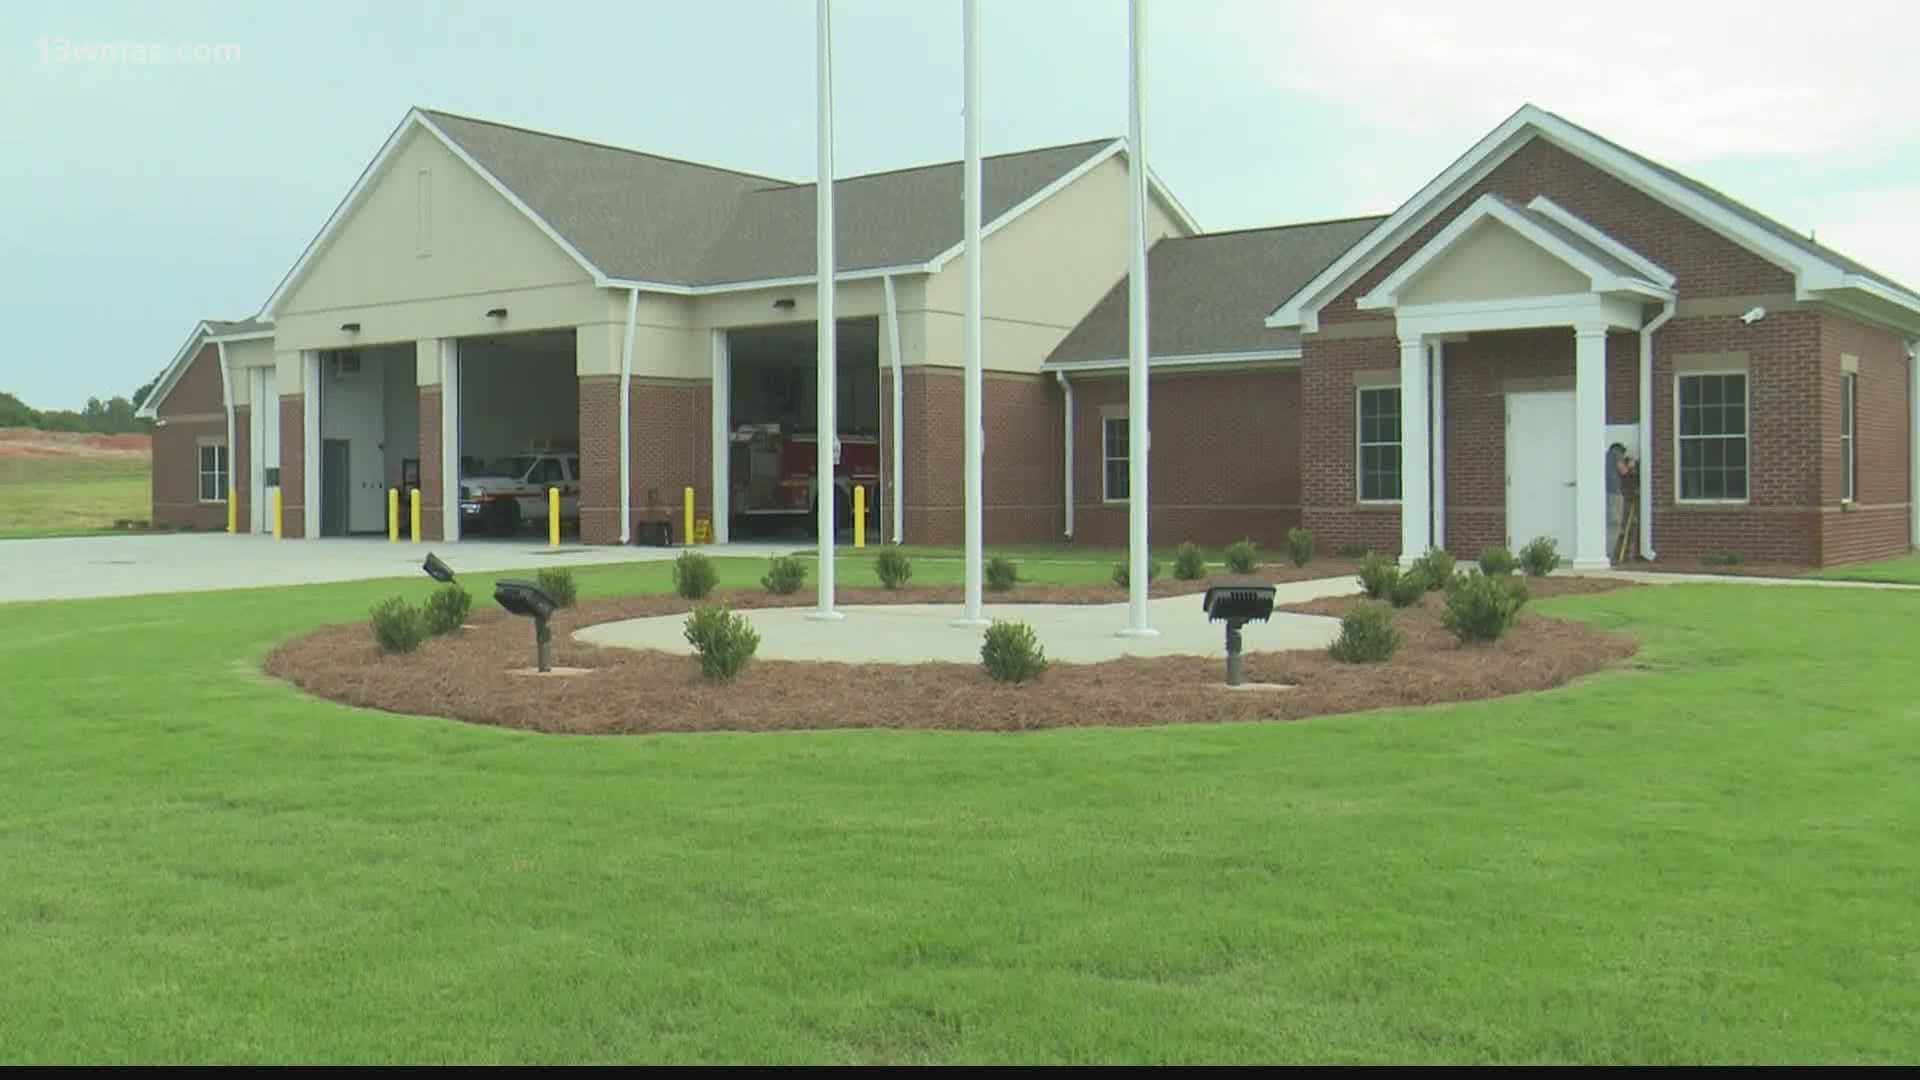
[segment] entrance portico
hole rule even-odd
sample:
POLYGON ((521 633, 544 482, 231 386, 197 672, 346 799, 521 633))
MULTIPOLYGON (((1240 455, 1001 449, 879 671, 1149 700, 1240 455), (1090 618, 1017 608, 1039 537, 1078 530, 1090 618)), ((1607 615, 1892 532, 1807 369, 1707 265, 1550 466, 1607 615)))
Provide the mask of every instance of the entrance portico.
MULTIPOLYGON (((1542 197, 1523 208, 1492 193, 1478 199, 1357 302, 1360 308, 1393 311, 1399 341, 1402 445, 1401 554, 1403 565, 1444 541, 1445 489, 1443 478, 1445 348, 1470 333, 1564 327, 1574 335, 1571 428, 1556 433, 1551 423, 1510 429, 1509 435, 1569 440, 1543 457, 1571 463, 1572 475, 1561 480, 1574 491, 1571 559, 1576 570, 1609 566, 1605 459, 1608 443, 1606 401, 1607 334, 1611 330, 1639 331, 1648 324, 1648 305, 1672 301, 1673 275, 1542 197)), ((1514 501, 1543 497, 1543 491, 1515 490, 1511 471, 1507 478, 1508 520, 1512 522, 1514 501)), ((1512 536, 1515 546, 1532 537, 1512 536)), ((1528 451, 1515 446, 1508 458, 1528 451)))

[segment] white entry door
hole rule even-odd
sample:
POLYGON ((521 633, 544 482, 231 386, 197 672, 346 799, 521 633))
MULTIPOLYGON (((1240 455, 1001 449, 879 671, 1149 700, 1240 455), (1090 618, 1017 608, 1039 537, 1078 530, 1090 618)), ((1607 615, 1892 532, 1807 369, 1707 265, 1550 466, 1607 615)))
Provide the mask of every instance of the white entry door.
POLYGON ((1553 537, 1563 558, 1571 559, 1575 549, 1576 524, 1575 395, 1570 391, 1508 393, 1506 444, 1508 547, 1515 550, 1539 536, 1553 537))

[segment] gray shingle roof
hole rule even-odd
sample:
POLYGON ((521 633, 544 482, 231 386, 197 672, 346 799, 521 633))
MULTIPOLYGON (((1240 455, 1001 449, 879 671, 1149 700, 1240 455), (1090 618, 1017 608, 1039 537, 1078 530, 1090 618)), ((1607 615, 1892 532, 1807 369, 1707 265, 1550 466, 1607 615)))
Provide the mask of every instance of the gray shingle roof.
POLYGON ((203 320, 212 336, 223 336, 254 333, 269 331, 274 327, 270 321, 252 319, 234 320, 210 320, 203 320))
MULTIPOLYGON (((1149 252, 1149 352, 1154 357, 1220 354, 1296 348, 1301 344, 1297 328, 1269 329, 1264 321, 1275 305, 1305 284, 1382 220, 1379 216, 1348 219, 1160 240, 1149 252)), ((1127 354, 1128 282, 1124 276, 1051 353, 1048 363, 1112 360, 1127 354)))
MULTIPOLYGON (((809 274, 814 269, 815 184, 798 183, 557 136, 436 111, 421 112, 603 272, 614 278, 684 285, 715 284, 809 274)), ((961 164, 951 162, 835 180, 836 266, 844 271, 924 262, 961 242, 961 164)), ((1114 142, 1106 139, 983 158, 983 222, 992 221, 1114 142)))

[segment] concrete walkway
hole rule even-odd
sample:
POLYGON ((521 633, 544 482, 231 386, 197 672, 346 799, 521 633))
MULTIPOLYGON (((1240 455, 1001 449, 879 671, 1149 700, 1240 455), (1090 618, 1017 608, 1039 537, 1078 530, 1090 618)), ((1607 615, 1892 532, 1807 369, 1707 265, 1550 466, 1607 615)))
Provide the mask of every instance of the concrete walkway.
MULTIPOLYGON (((670 560, 680 554, 677 548, 564 545, 553 550, 536 540, 409 544, 364 538, 274 541, 270 537, 201 533, 109 536, 0 541, 0 602, 113 596, 334 582, 419 574, 426 552, 433 551, 460 572, 490 572, 559 566, 670 560)), ((714 557, 734 555, 761 557, 793 549, 792 545, 710 545, 701 549, 714 557)))
MULTIPOLYGON (((840 621, 810 619, 813 608, 759 609, 745 613, 762 638, 757 656, 768 659, 912 663, 934 660, 974 663, 979 661, 982 629, 953 625, 962 612, 957 604, 846 606, 840 621)), ((1083 663, 1133 656, 1182 655, 1224 657, 1224 626, 1206 621, 1199 594, 1150 600, 1149 623, 1161 632, 1154 638, 1132 638, 1116 634, 1127 622, 1127 605, 988 604, 987 618, 1018 619, 1032 624, 1050 660, 1083 663)), ((688 654, 692 651, 683 636, 684 614, 607 623, 579 630, 574 637, 591 644, 688 654)), ((1251 623, 1244 632, 1247 651, 1324 648, 1339 634, 1338 619, 1278 612, 1268 624, 1251 623)), ((1355 579, 1346 576, 1278 585, 1275 602, 1285 604, 1357 592, 1355 579)))

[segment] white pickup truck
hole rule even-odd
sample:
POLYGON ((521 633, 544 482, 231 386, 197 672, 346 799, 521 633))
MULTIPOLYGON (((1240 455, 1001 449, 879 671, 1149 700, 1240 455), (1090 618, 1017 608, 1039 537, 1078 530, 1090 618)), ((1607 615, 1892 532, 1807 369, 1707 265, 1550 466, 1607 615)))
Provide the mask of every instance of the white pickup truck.
POLYGON ((548 516, 548 489, 557 487, 560 492, 560 513, 562 522, 577 525, 579 492, 579 456, 573 453, 533 452, 487 461, 462 476, 460 494, 462 533, 486 532, 497 535, 514 535, 525 522, 545 523, 548 516))

